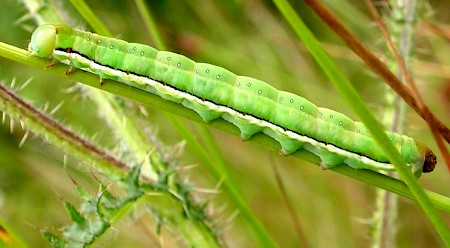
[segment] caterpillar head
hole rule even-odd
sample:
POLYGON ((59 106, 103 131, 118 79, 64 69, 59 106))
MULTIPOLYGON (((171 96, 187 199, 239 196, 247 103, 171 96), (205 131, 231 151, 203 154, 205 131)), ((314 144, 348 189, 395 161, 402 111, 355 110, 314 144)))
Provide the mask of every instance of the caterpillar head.
POLYGON ((413 164, 413 169, 412 167, 413 173, 417 176, 415 177, 420 177, 422 173, 426 173, 431 172, 433 171, 436 165, 437 161, 435 154, 424 144, 420 142, 415 141, 418 153, 420 154, 420 158, 415 162, 413 164))
POLYGON ((437 162, 436 155, 432 152, 430 148, 428 148, 425 144, 416 141, 416 143, 419 153, 422 154, 421 159, 416 163, 418 167, 417 170, 420 167, 421 172, 427 173, 433 171, 435 167, 437 162))
POLYGON ((427 172, 429 172, 433 171, 437 162, 437 160, 435 154, 429 149, 427 149, 424 156, 423 170, 422 171, 426 173, 427 172))
POLYGON ((32 35, 31 40, 28 47, 28 51, 33 55, 40 57, 50 57, 52 54, 55 47, 57 31, 54 25, 42 25, 35 30, 32 35))

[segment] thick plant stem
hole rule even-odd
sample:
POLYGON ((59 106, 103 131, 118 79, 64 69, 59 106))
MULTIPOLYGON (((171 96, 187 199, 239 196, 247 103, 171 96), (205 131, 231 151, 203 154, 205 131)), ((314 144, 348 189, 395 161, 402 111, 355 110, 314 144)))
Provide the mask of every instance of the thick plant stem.
POLYGON ((134 121, 125 115, 123 107, 114 96, 92 88, 90 89, 85 89, 85 94, 87 94, 97 106, 101 106, 101 110, 99 110, 102 116, 113 129, 117 137, 120 137, 122 142, 121 149, 126 151, 125 153, 133 154, 131 159, 137 163, 143 163, 143 167, 141 173, 146 177, 155 181, 157 180, 157 173, 167 168, 162 164, 157 153, 153 151, 153 145, 149 144, 141 130, 137 126, 134 121), (148 160, 144 159, 149 156, 148 160))
MULTIPOLYGON (((56 74, 62 77, 72 79, 90 86, 98 88, 123 97, 128 98, 152 108, 157 108, 183 117, 199 123, 210 126, 223 131, 231 135, 238 136, 238 130, 231 124, 224 120, 218 120, 208 124, 205 124, 201 118, 193 111, 185 108, 178 104, 172 103, 164 100, 159 97, 138 89, 130 87, 126 85, 112 81, 109 81, 101 87, 98 83, 98 77, 91 73, 83 71, 77 71, 73 74, 67 76, 63 73, 69 69, 68 65, 59 64, 47 71, 56 74)), ((407 187, 404 182, 370 170, 359 170, 353 169, 348 166, 343 165, 334 167, 330 170, 356 179, 374 186, 382 188, 410 199, 415 200, 411 192, 407 187)), ((10 45, 0 42, 0 56, 43 70, 50 61, 43 59, 29 56, 28 52, 10 45)), ((450 198, 437 194, 433 192, 427 191, 427 194, 435 207, 444 211, 450 214, 450 198)), ((279 144, 270 137, 263 135, 257 135, 249 141, 263 146, 268 149, 275 150, 279 149, 279 144)), ((308 161, 314 165, 320 162, 319 158, 304 150, 300 150, 291 156, 308 161)))

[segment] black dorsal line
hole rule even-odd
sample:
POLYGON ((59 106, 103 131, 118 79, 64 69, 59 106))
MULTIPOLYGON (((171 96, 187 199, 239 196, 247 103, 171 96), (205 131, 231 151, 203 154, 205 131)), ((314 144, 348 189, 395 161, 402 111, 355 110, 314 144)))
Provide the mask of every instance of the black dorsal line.
POLYGON ((72 48, 56 48, 55 50, 70 54, 76 54, 84 58, 94 62, 95 64, 115 70, 121 71, 121 72, 134 75, 138 77, 143 77, 157 82, 163 86, 168 87, 179 92, 191 95, 199 100, 203 100, 222 107, 228 108, 240 114, 250 116, 256 119, 264 121, 280 128, 294 133, 300 136, 304 136, 322 144, 326 145, 330 144, 344 151, 355 154, 362 157, 366 157, 366 158, 376 162, 388 165, 392 163, 384 161, 380 161, 363 154, 358 153, 354 151, 349 150, 326 141, 319 140, 315 138, 308 135, 302 134, 297 131, 286 128, 278 124, 272 122, 268 120, 233 108, 216 102, 210 99, 204 99, 197 96, 191 93, 175 87, 171 85, 156 79, 149 77, 149 76, 136 73, 135 72, 125 71, 119 68, 114 68, 108 65, 100 63, 77 51, 72 48))

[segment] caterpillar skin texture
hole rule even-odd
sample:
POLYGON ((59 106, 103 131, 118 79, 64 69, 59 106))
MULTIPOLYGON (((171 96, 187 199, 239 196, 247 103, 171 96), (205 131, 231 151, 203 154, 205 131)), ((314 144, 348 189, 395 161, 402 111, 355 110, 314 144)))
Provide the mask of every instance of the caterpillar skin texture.
MULTIPOLYGON (((281 146, 281 153, 287 155, 300 149, 304 149, 320 157, 322 168, 329 168, 344 163, 354 168, 389 171, 395 170, 362 123, 354 121, 342 114, 329 109, 318 107, 306 99, 291 93, 278 90, 266 83, 256 79, 237 75, 223 68, 205 63, 197 63, 184 56, 166 51, 159 51, 147 45, 130 43, 61 25, 44 25, 37 28, 33 34, 29 46, 29 51, 34 55, 64 61, 68 60, 73 67, 84 69, 99 75, 101 79, 109 79, 116 80, 158 95, 164 99, 179 103, 195 111, 207 122, 220 118, 227 120, 239 128, 242 139, 246 140, 258 132, 262 132, 278 141, 281 146)), ((386 132, 389 137, 404 159, 417 176, 424 172, 433 171, 437 158, 429 148, 406 136, 390 132, 386 132)))

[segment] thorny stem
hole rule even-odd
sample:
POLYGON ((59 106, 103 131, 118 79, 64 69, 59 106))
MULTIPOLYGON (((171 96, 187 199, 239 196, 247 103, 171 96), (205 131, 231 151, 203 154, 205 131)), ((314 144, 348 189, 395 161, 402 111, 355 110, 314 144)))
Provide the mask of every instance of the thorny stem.
POLYGON ((98 148, 89 142, 89 141, 78 136, 49 117, 36 109, 18 97, 12 92, 2 85, 0 85, 0 100, 4 106, 3 105, 3 110, 11 116, 11 118, 15 118, 24 123, 25 126, 32 131, 50 140, 55 144, 60 144, 62 149, 71 154, 72 154, 87 164, 93 164, 99 171, 106 172, 103 174, 116 178, 123 176, 128 167, 123 163, 106 152, 98 148))

